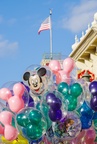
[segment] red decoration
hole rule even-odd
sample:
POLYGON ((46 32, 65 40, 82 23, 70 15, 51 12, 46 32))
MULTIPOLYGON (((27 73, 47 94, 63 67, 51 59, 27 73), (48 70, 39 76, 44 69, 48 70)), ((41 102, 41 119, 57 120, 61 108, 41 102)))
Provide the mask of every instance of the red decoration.
MULTIPOLYGON (((88 70, 87 69, 88 74, 92 77, 90 77, 90 82, 91 82, 95 79, 95 75, 93 73, 88 70)), ((78 74, 78 79, 82 78, 82 77, 86 71, 87 70, 83 70, 82 72, 78 74)))

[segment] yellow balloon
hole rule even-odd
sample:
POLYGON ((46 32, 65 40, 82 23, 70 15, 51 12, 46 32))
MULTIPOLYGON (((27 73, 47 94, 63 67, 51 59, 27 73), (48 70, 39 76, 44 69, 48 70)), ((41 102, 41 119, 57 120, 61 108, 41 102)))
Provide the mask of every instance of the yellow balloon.
POLYGON ((17 139, 13 141, 10 141, 6 140, 2 135, 1 139, 4 144, 29 144, 28 140, 23 137, 23 136, 19 134, 17 139))

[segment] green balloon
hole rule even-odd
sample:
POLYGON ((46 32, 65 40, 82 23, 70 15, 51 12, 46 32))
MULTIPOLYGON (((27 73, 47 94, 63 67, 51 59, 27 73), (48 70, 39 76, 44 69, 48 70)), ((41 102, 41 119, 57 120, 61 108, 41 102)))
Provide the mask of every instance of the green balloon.
POLYGON ((96 119, 92 122, 94 122, 94 126, 96 130, 97 128, 97 119, 96 119))
POLYGON ((72 111, 76 109, 77 105, 77 98, 73 98, 73 96, 69 94, 70 95, 66 95, 65 98, 68 102, 68 111, 72 111))
POLYGON ((30 110, 29 116, 29 120, 30 120, 32 124, 39 124, 40 120, 41 122, 42 116, 42 115, 40 111, 36 110, 32 110, 31 112, 30 110))
POLYGON ((29 119, 28 118, 25 114, 21 113, 19 114, 18 114, 16 118, 18 125, 23 126, 21 127, 26 127, 29 123, 29 119))
POLYGON ((77 101, 76 103, 74 102, 72 102, 72 103, 68 105, 68 111, 72 111, 76 109, 77 105, 77 101))
POLYGON ((71 85, 70 90, 71 95, 76 98, 81 95, 81 94, 83 91, 83 90, 80 84, 78 83, 73 83, 75 84, 71 85))
POLYGON ((43 120, 41 121, 40 122, 38 126, 39 127, 43 130, 42 131, 46 130, 45 131, 47 130, 47 122, 43 120))
POLYGON ((43 104, 38 103, 36 106, 36 108, 42 112, 47 123, 47 129, 49 129, 51 127, 52 123, 52 122, 49 117, 49 108, 47 104, 45 103, 41 103, 43 104))
POLYGON ((68 94, 69 87, 67 83, 63 82, 61 82, 58 86, 58 91, 60 92, 64 95, 68 94))
POLYGON ((35 140, 39 139, 42 135, 42 129, 40 127, 30 124, 27 126, 27 136, 33 140, 35 140))

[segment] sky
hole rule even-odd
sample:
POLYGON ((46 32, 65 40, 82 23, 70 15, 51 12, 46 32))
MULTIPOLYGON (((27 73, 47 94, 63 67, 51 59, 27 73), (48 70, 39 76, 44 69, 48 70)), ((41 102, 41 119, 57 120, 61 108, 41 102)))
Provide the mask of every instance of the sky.
POLYGON ((32 65, 40 64, 44 53, 49 53, 50 51, 50 32, 49 30, 43 31, 38 36, 38 31, 41 24, 49 15, 49 10, 52 9, 52 33, 53 49, 53 53, 60 53, 63 55, 63 59, 65 59, 72 52, 72 48, 71 48, 75 41, 74 37, 76 36, 77 34, 79 39, 81 36, 82 31, 84 31, 85 32, 87 28, 89 23, 93 22, 94 13, 97 12, 97 0, 0 0, 0 87, 12 81, 22 81, 22 76, 26 68, 32 65))

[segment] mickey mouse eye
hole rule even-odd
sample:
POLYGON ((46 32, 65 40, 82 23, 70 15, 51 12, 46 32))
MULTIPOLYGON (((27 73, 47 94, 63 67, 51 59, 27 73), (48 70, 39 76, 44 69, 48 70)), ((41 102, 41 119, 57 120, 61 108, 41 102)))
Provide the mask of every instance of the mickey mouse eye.
POLYGON ((32 84, 34 84, 34 81, 32 79, 32 84))
POLYGON ((38 83, 38 80, 36 78, 36 83, 38 83))

